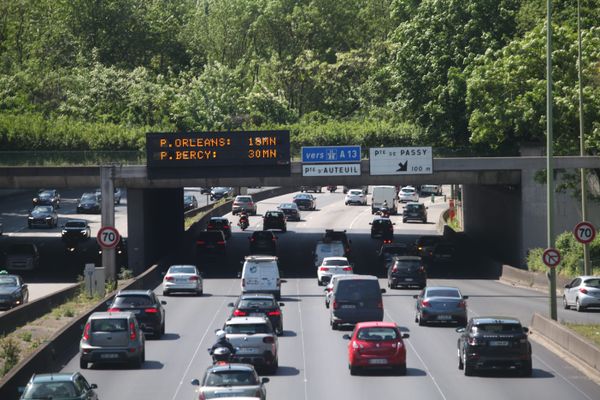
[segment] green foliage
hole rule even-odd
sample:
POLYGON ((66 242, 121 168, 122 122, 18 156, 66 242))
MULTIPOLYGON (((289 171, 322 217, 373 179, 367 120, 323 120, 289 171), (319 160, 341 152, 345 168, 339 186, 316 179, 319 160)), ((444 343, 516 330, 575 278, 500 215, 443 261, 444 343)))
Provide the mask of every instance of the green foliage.
POLYGON ((130 279, 134 277, 133 271, 129 269, 123 268, 121 268, 119 273, 118 274, 118 279, 121 280, 125 280, 130 279))
POLYGON ((0 340, 0 357, 3 361, 2 369, 0 371, 0 377, 5 375, 19 362, 20 349, 16 341, 11 337, 5 337, 0 340))
POLYGON ((30 342, 32 339, 32 335, 31 331, 22 331, 19 336, 22 340, 26 342, 30 342))

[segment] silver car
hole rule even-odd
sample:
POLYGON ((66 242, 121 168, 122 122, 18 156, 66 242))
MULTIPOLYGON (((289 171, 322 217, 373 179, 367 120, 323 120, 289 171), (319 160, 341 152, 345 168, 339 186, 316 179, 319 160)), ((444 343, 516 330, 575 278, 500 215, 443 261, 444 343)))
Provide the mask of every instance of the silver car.
POLYGON ((424 288, 419 294, 413 296, 416 300, 416 313, 415 322, 422 326, 428 323, 442 323, 455 322, 464 327, 467 322, 467 307, 466 300, 469 296, 463 296, 458 288, 453 287, 435 286, 424 288))
POLYGON ((203 294, 203 280, 195 265, 173 265, 168 270, 163 279, 163 295, 167 296, 171 293, 176 292, 192 292, 199 296, 203 294))
POLYGON ((80 343, 80 369, 86 369, 89 363, 127 363, 135 367, 140 368, 145 360, 145 338, 133 312, 96 312, 91 314, 86 323, 80 343))
POLYGON ((564 287, 563 298, 563 303, 565 310, 574 307, 579 313, 589 307, 600 307, 600 276, 579 276, 564 287))
POLYGON ((192 380, 191 384, 198 387, 197 394, 194 398, 206 399, 219 398, 259 398, 262 400, 266 400, 266 389, 264 384, 269 382, 269 378, 259 378, 253 366, 248 364, 227 363, 222 365, 213 365, 207 369, 201 382, 197 379, 192 380))
POLYGON ((269 373, 276 373, 278 366, 278 338, 269 320, 263 316, 250 316, 248 317, 234 317, 228 320, 223 328, 230 343, 237 348, 233 359, 238 362, 251 364, 258 368, 262 368, 269 373))
POLYGON ((419 200, 419 196, 415 188, 410 186, 406 186, 401 189, 398 194, 398 198, 401 203, 408 202, 418 202, 419 200))

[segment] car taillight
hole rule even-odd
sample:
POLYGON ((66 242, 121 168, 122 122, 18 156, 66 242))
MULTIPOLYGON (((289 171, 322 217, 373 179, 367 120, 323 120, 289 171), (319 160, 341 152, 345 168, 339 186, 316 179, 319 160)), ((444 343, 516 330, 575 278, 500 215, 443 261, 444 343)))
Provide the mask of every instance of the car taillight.
POLYGON ((466 304, 465 301, 460 301, 458 304, 458 308, 466 309, 464 308, 466 308, 466 304))
POLYGON ((254 203, 250 203, 252 202, 248 203, 249 208, 250 207, 253 207, 254 205, 254 203))
POLYGON ((241 282, 242 287, 245 287, 245 278, 242 278, 242 284, 241 282))
POLYGON ((398 268, 395 264, 392 269, 392 272, 397 272, 398 270, 398 268))
POLYGON ((213 225, 209 225, 208 224, 207 229, 212 229, 215 227, 213 225))
POLYGON ((130 322, 130 327, 129 325, 130 331, 130 339, 132 340, 136 340, 137 336, 135 330, 135 326, 133 322, 130 322))
POLYGON ((339 308, 339 304, 334 300, 333 305, 333 309, 337 309, 339 308))
POLYGON ((279 316, 281 315, 281 311, 279 310, 273 310, 275 311, 268 312, 267 315, 270 316, 279 316))
POLYGON ((165 281, 174 281, 174 278, 171 276, 165 276, 165 281))
POLYGON ((189 281, 197 281, 200 279, 196 276, 191 276, 190 278, 189 276, 189 281))
POLYGON ((201 240, 197 240, 197 244, 200 245, 204 245, 205 243, 205 241, 201 240))
POLYGON ((246 316, 247 314, 247 313, 238 309, 236 309, 235 311, 234 309, 233 315, 236 316, 246 316))
POLYGON ((242 203, 236 202, 234 202, 233 204, 234 206, 238 206, 242 203))
POLYGON ((223 225, 223 229, 230 229, 230 226, 229 225, 225 225, 224 227, 223 225))
POLYGON ((344 266, 343 271, 352 271, 352 268, 350 267, 345 267, 344 266))
POLYGON ((422 266, 418 268, 418 272, 422 272, 421 273, 425 272, 425 268, 422 266))
POLYGON ((108 309, 108 312, 119 312, 121 311, 120 308, 112 307, 108 309))
POLYGON ((429 307, 431 305, 429 301, 430 300, 422 300, 421 305, 424 307, 429 307))
POLYGON ((476 346, 484 344, 484 341, 478 339, 473 337, 469 338, 468 339, 468 344, 472 346, 476 346))
POLYGON ((158 309, 156 308, 146 308, 144 311, 147 313, 158 313, 158 309))
POLYGON ((199 396, 198 400, 206 400, 206 395, 205 397, 204 393, 200 393, 199 396))
POLYGON ((83 338, 85 341, 89 340, 90 322, 86 323, 83 333, 83 338))
POLYGON ((271 344, 275 342, 274 339, 275 338, 271 336, 267 336, 263 338, 263 343, 269 343, 271 344))
POLYGON ((352 344, 353 349, 363 349, 364 347, 363 345, 355 341, 353 341, 352 344))
POLYGON ((326 289, 324 289, 328 292, 331 292, 332 291, 332 287, 326 287, 326 289))
POLYGON ((584 288, 579 288, 579 292, 583 293, 584 294, 588 294, 588 290, 584 288))
POLYGON ((224 241, 217 241, 217 244, 220 245, 225 245, 226 242, 224 241))
POLYGON ((327 267, 323 267, 323 266, 318 269, 321 271, 329 271, 329 268, 327 267))

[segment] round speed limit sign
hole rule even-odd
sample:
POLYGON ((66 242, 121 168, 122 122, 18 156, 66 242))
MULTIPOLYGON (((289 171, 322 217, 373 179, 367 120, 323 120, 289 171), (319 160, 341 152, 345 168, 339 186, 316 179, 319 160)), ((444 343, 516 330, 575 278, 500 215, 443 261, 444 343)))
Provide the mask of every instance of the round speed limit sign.
POLYGON ((120 235, 116 228, 108 226, 106 227, 102 227, 98 232, 97 237, 97 241, 100 246, 104 249, 111 249, 116 247, 120 240, 120 235))
POLYGON ((575 238, 578 242, 585 244, 589 243, 593 241, 596 235, 596 231, 594 226, 588 222, 585 221, 578 223, 575 227, 573 231, 575 238))

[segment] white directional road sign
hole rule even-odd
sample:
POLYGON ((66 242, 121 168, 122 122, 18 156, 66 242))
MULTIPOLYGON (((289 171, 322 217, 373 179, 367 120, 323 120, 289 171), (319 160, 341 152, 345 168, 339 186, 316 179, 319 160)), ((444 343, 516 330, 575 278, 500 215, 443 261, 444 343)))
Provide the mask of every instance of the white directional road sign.
POLYGON ((120 235, 116 228, 108 226, 101 228, 98 232, 97 237, 97 241, 100 246, 104 249, 110 249, 116 247, 120 240, 120 235))
POLYGON ((561 259, 561 258, 560 254, 558 250, 554 248, 548 248, 543 252, 542 259, 543 261, 546 266, 550 268, 555 268, 560 263, 561 259))
POLYGON ((596 235, 596 231, 594 226, 589 222, 584 221, 577 224, 574 229, 573 232, 575 239, 581 243, 585 244, 589 243, 593 241, 596 235))
POLYGON ((361 165, 358 163, 354 164, 310 164, 302 165, 302 176, 361 176, 361 165))
POLYGON ((400 175, 429 174, 433 174, 433 166, 432 147, 393 147, 389 148, 370 148, 370 175, 400 175))

